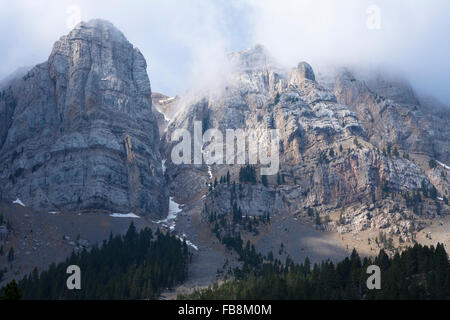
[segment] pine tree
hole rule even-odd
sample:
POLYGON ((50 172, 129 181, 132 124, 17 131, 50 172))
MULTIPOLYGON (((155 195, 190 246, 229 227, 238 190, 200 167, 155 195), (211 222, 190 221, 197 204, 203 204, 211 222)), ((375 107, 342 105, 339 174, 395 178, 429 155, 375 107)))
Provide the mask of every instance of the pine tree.
POLYGON ((432 160, 429 160, 429 165, 430 169, 433 169, 437 167, 437 163, 434 159, 430 159, 432 160))
POLYGON ((394 147, 393 152, 393 156, 395 157, 399 157, 399 153, 396 147, 394 147))
POLYGON ((12 262, 14 259, 15 258, 14 251, 13 247, 11 247, 8 253, 8 262, 12 262))
POLYGON ((437 198, 437 190, 433 185, 430 190, 430 198, 435 199, 437 198))
POLYGON ((321 223, 321 219, 319 214, 316 210, 315 217, 315 223, 316 225, 320 225, 321 223))
POLYGON ((268 184, 267 177, 266 175, 262 175, 261 180, 262 184, 265 186, 269 185, 268 184))
POLYGON ((391 153, 392 147, 390 143, 388 143, 387 146, 387 153, 390 157, 391 155, 391 153))
POLYGON ((2 300, 20 300, 22 296, 20 292, 17 284, 15 280, 12 280, 11 282, 6 285, 7 286, 3 288, 2 300))
POLYGON ((244 183, 248 182, 249 183, 256 183, 256 171, 254 166, 250 165, 246 165, 246 166, 240 168, 239 175, 239 181, 244 183))
POLYGON ((332 147, 329 152, 330 157, 333 158, 335 154, 334 150, 332 147))

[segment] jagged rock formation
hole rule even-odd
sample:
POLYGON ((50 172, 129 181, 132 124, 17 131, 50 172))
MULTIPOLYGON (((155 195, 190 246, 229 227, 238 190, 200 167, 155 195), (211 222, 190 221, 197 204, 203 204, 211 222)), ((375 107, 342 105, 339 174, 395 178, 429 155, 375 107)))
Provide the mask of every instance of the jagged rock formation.
POLYGON ((118 212, 131 212, 163 216, 167 213, 168 198, 161 166, 158 126, 152 111, 150 82, 146 70, 146 62, 142 54, 128 42, 124 35, 108 22, 100 20, 93 20, 87 23, 82 22, 76 28, 56 42, 48 61, 36 66, 21 79, 1 93, 0 100, 0 191, 1 199, 10 201, 19 197, 26 205, 34 208, 68 210, 100 209, 118 212))
POLYGON ((315 76, 314 72, 312 68, 309 64, 305 62, 302 62, 298 64, 297 68, 292 71, 290 77, 292 82, 296 83, 295 82, 299 83, 300 82, 304 79, 309 79, 307 80, 315 81, 315 76))
MULTIPOLYGON (((170 161, 170 152, 174 144, 171 140, 172 132, 181 127, 193 133, 193 121, 201 121, 203 129, 216 128, 225 134, 225 129, 280 129, 280 173, 284 182, 280 184, 275 176, 268 178, 269 186, 254 185, 245 187, 237 201, 244 214, 257 215, 266 207, 273 212, 289 212, 293 214, 304 214, 306 207, 315 207, 324 212, 374 199, 384 206, 389 204, 383 200, 387 191, 398 194, 412 192, 439 184, 439 192, 444 196, 448 191, 449 185, 445 178, 436 183, 427 167, 401 156, 404 150, 415 150, 445 161, 448 150, 448 139, 441 144, 442 149, 439 154, 427 140, 431 123, 424 127, 412 109, 404 113, 405 104, 418 103, 412 90, 403 92, 400 85, 396 88, 381 81, 373 81, 371 90, 363 81, 358 81, 349 73, 340 74, 331 85, 318 81, 310 64, 301 61, 293 70, 282 70, 270 59, 262 46, 258 45, 254 48, 229 55, 233 68, 229 81, 222 87, 196 97, 180 98, 181 111, 168 125, 163 153, 166 159, 167 175, 172 192, 179 201, 188 202, 206 194, 205 202, 209 211, 220 212, 230 210, 229 188, 219 188, 208 194, 208 184, 212 182, 209 172, 216 177, 224 176, 228 170, 236 181, 240 166, 214 165, 173 165, 170 161), (399 151, 385 155, 382 151, 387 142, 399 151), (381 94, 388 95, 397 101, 382 98, 381 94), (390 114, 387 121, 383 114, 390 114)), ((379 209, 380 216, 371 225, 374 229, 386 224, 384 219, 389 210, 379 209)), ((416 227, 412 223, 406 223, 402 230, 416 227)), ((389 217, 390 224, 396 222, 389 217)), ((449 122, 448 116, 442 123, 449 122)))
POLYGON ((337 97, 339 102, 346 105, 357 114, 358 118, 368 133, 370 142, 382 148, 389 144, 402 151, 425 155, 439 160, 445 163, 450 162, 450 143, 448 137, 450 133, 450 111, 443 108, 430 107, 420 103, 419 99, 407 82, 398 80, 387 80, 378 75, 370 77, 366 76, 359 79, 350 70, 344 70, 338 73, 332 88, 337 97))
POLYGON ((450 163, 450 142, 448 138, 450 134, 450 109, 440 106, 436 102, 424 101, 417 97, 414 91, 406 81, 396 79, 384 78, 379 74, 372 76, 363 75, 357 78, 354 72, 345 69, 338 72, 330 87, 336 95, 339 102, 345 104, 357 114, 358 119, 364 128, 369 141, 380 149, 397 149, 400 155, 416 160, 423 168, 429 177, 442 194, 448 196, 449 188, 448 182, 445 178, 445 168, 441 168, 443 174, 430 171, 428 165, 429 159, 435 159, 444 163, 450 163))

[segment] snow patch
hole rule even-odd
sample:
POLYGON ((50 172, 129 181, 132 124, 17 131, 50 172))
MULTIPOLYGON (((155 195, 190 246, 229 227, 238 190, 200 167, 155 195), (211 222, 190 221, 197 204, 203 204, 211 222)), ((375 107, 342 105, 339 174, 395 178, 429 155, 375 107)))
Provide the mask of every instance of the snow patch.
POLYGON ((162 223, 168 226, 170 230, 175 230, 176 220, 178 213, 182 211, 179 204, 174 201, 172 196, 169 199, 169 210, 168 215, 165 219, 157 221, 155 222, 158 224, 162 223))
POLYGON ((212 173, 211 168, 211 167, 212 166, 208 165, 208 173, 210 177, 211 181, 213 177, 212 173))
POLYGON ((185 235, 183 232, 182 236, 176 236, 179 240, 184 241, 185 241, 187 245, 191 247, 197 251, 198 251, 198 247, 190 241, 188 240, 187 239, 186 233, 185 235))
POLYGON ((165 163, 166 161, 164 158, 162 161, 161 167, 162 165, 162 169, 164 175, 166 171, 165 163))
POLYGON ((23 206, 24 208, 25 206, 25 205, 18 197, 16 200, 11 203, 16 204, 23 206))
POLYGON ((166 122, 170 122, 172 120, 166 116, 165 113, 162 113, 164 118, 166 122))
POLYGON ((160 104, 163 104, 174 100, 176 98, 174 97, 170 97, 166 99, 162 99, 158 101, 160 104))
MULTIPOLYGON (((182 210, 181 205, 177 203, 173 200, 173 197, 169 197, 169 209, 168 216, 164 219, 163 220, 155 221, 155 223, 159 224, 163 224, 167 226, 171 232, 175 230, 177 216, 182 210)), ((198 247, 186 238, 188 237, 183 232, 182 236, 175 235, 178 239, 186 242, 186 244, 196 250, 198 250, 198 247)))
POLYGON ((450 167, 445 164, 441 162, 436 160, 437 163, 441 166, 448 170, 450 170, 450 167))
POLYGON ((110 214, 111 217, 122 218, 140 218, 140 217, 133 213, 121 214, 123 213, 114 213, 110 214))

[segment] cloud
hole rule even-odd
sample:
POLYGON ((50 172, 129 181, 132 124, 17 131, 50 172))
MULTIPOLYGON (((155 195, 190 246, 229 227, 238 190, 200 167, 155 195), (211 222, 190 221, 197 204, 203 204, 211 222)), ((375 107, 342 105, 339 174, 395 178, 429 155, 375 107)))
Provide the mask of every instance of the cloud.
POLYGON ((217 0, 213 1, 193 0, 188 1, 170 0, 132 0, 128 1, 110 0, 48 0, 44 1, 24 0, 2 0, 0 4, 0 79, 19 67, 32 65, 46 60, 55 41, 62 35, 67 33, 67 27, 82 19, 101 18, 109 20, 117 26, 133 44, 139 48, 146 58, 153 90, 170 95, 180 94, 193 86, 202 87, 217 83, 226 73, 225 54, 232 51, 242 50, 261 42, 281 64, 291 67, 303 60, 310 62, 316 70, 328 64, 355 65, 375 69, 389 69, 396 73, 405 75, 418 90, 434 95, 450 105, 450 93, 447 88, 450 78, 450 42, 446 40, 450 31, 450 3, 446 0, 423 1, 417 0, 351 0, 343 1, 321 0, 217 0))
POLYGON ((48 0, 44 2, 29 0, 6 0, 0 2, 0 29, 2 36, 0 40, 0 79, 22 66, 31 66, 46 60, 51 51, 53 43, 61 36, 68 33, 67 26, 71 27, 80 20, 88 20, 94 18, 102 18, 110 21, 124 33, 128 40, 141 50, 148 62, 148 68, 153 90, 172 95, 181 93, 194 84, 200 85, 214 82, 222 72, 222 63, 226 53, 240 47, 235 45, 242 42, 239 12, 233 4, 226 0, 213 1, 193 0, 189 1, 167 0, 152 0, 148 1, 138 0, 123 1, 113 0, 48 0))
POLYGON ((66 22, 67 28, 70 30, 74 28, 82 19, 81 18, 81 9, 79 6, 75 5, 71 5, 66 8, 66 13, 68 16, 66 22))
POLYGON ((330 64, 359 66, 370 69, 383 69, 404 75, 419 91, 430 92, 450 104, 450 93, 444 89, 450 82, 450 59, 450 42, 445 40, 450 32, 450 2, 444 0, 428 1, 386 1, 357 1, 305 0, 301 1, 287 0, 282 1, 250 0, 253 9, 249 18, 254 42, 263 42, 271 53, 282 63, 291 66, 302 60, 309 61, 315 68, 330 64))

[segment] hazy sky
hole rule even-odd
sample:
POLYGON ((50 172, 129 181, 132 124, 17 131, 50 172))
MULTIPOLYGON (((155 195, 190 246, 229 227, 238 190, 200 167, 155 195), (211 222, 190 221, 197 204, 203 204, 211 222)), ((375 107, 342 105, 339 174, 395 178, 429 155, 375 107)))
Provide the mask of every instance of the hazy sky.
POLYGON ((152 89, 169 95, 181 94, 194 83, 207 83, 214 77, 220 77, 221 62, 225 53, 245 49, 257 43, 265 45, 277 61, 286 66, 293 66, 300 61, 308 61, 316 69, 325 64, 356 65, 372 68, 388 68, 407 77, 419 91, 435 95, 446 104, 450 104, 450 1, 446 0, 387 0, 383 1, 377 0, 273 0, 130 0, 126 1, 108 0, 70 0, 0 0, 0 79, 20 67, 37 64, 46 60, 55 41, 70 30, 78 21, 99 18, 111 20, 146 57, 152 89))

